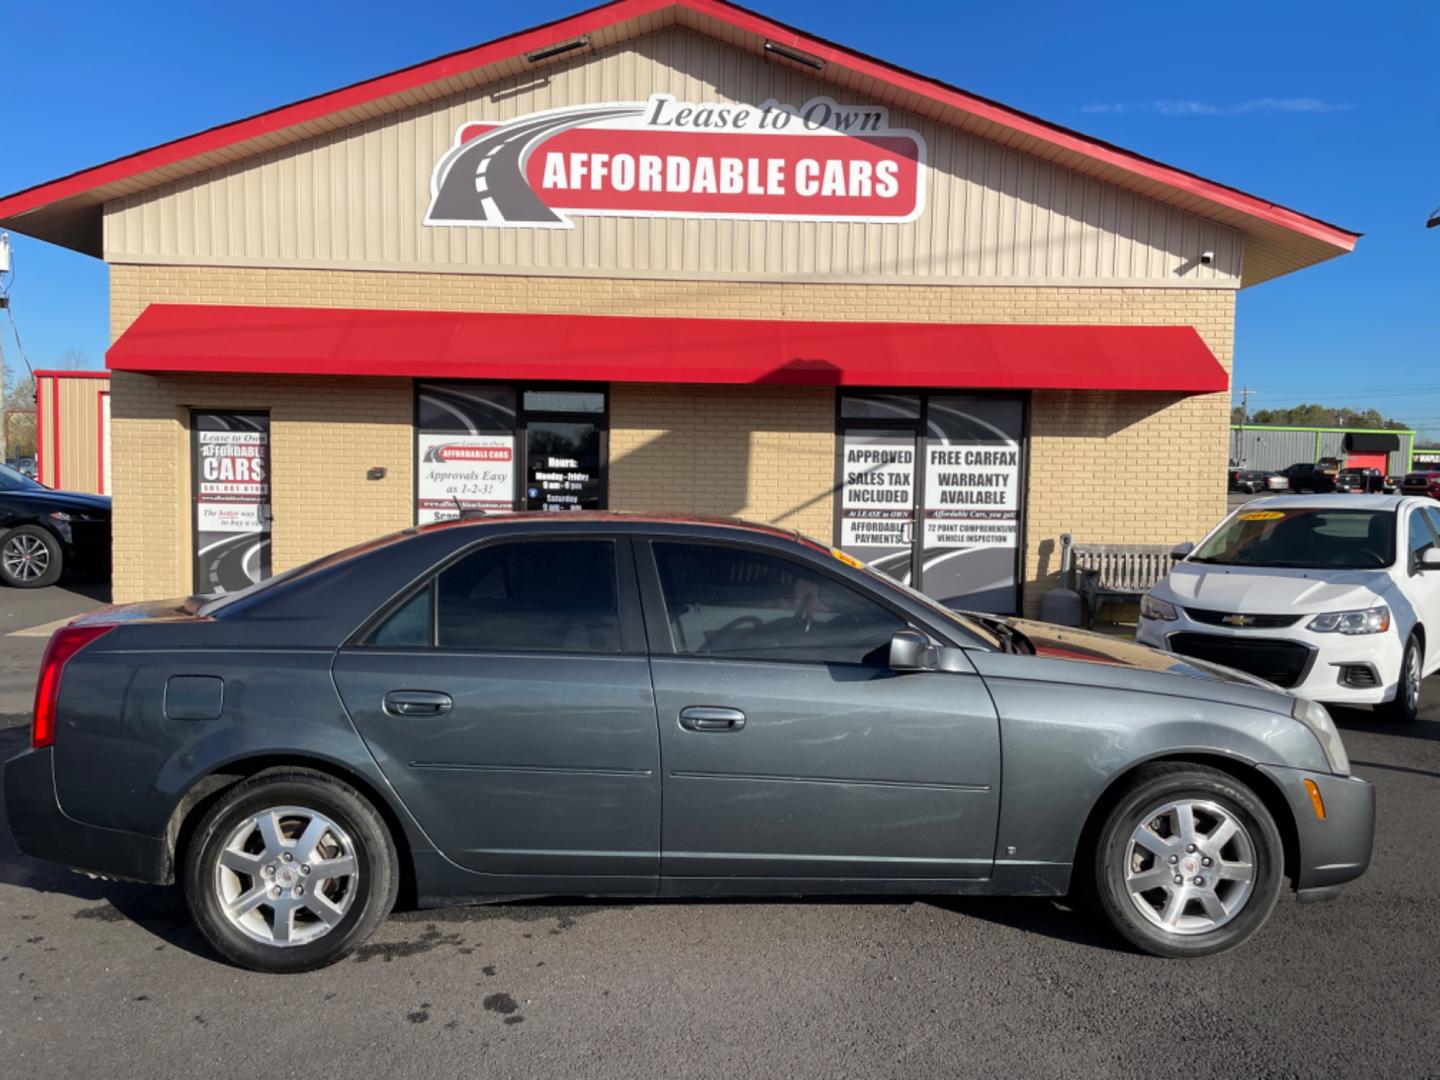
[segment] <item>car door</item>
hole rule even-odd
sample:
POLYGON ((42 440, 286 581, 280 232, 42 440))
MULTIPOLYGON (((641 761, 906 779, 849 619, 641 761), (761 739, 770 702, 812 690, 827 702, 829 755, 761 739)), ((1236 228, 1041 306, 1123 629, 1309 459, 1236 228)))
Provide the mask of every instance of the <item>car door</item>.
POLYGON ((358 643, 339 652, 334 677, 349 713, 389 781, 441 852, 464 868, 496 875, 547 877, 547 892, 604 877, 606 889, 646 891, 654 886, 659 867, 660 783, 655 710, 628 540, 607 536, 559 535, 554 525, 538 536, 507 534, 469 549, 422 583, 358 643))
POLYGON ((992 871, 1000 780, 998 719, 986 688, 975 673, 894 672, 886 664, 891 636, 909 625, 902 613, 829 571, 819 557, 809 561, 760 545, 655 537, 637 548, 660 727, 663 776, 662 891, 691 892, 702 878, 710 891, 764 891, 787 879, 806 889, 861 879, 985 879, 992 871))
POLYGON ((1422 668, 1427 674, 1440 669, 1440 611, 1440 570, 1422 568, 1420 560, 1425 551, 1440 544, 1440 507, 1416 507, 1410 511, 1408 518, 1408 564, 1406 570, 1407 593, 1415 607, 1418 619, 1427 630, 1427 649, 1422 668))

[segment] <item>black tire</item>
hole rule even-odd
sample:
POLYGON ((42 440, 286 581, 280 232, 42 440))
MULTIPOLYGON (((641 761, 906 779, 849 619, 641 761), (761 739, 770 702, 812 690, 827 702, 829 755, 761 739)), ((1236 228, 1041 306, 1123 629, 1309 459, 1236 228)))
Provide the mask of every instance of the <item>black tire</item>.
MULTIPOLYGON (((375 807, 353 787, 324 773, 296 767, 269 769, 226 790, 203 815, 185 848, 182 881, 187 904, 197 927, 218 953, 239 966, 266 973, 286 973, 313 970, 337 962, 365 940, 389 914, 396 900, 399 876, 398 855, 393 837, 375 807), (216 883, 220 856, 234 833, 262 811, 279 808, 299 808, 325 816, 343 831, 353 850, 359 881, 342 917, 314 940, 288 945, 269 944, 246 933, 226 916, 216 883)), ((275 910, 262 902, 257 917, 274 925, 275 910)), ((305 913, 308 928, 316 928, 315 916, 305 913)))
MULTIPOLYGON (((1261 799, 1249 788, 1228 773, 1202 766, 1183 763, 1159 763, 1142 767, 1118 794, 1100 829, 1088 864, 1086 881, 1097 909, 1126 941, 1142 952, 1169 958, 1206 956, 1232 949, 1247 940, 1265 923, 1277 900, 1283 879, 1284 843, 1273 818, 1261 799), (1127 860, 1134 858, 1130 850, 1131 835, 1165 804, 1188 800, 1214 805, 1241 826, 1250 850, 1248 861, 1253 869, 1248 897, 1238 898, 1239 907, 1227 921, 1208 930, 1183 933, 1164 929, 1142 913, 1140 904, 1150 901, 1132 899, 1126 885, 1127 860)), ((1204 917, 1200 899, 1179 902, 1182 917, 1204 917)), ((1176 848, 1178 858, 1197 861, 1205 855, 1203 846, 1194 856, 1185 854, 1185 847, 1176 848)), ((1239 897, 1227 881, 1211 890, 1226 889, 1225 897, 1239 897)), ((1156 854, 1154 867, 1169 871, 1156 854)), ((1193 871, 1201 876, 1213 872, 1196 866, 1193 871)), ((1225 845, 1223 850, 1234 852, 1239 849, 1225 845)))
POLYGON ((1417 638, 1413 634, 1407 641, 1402 657, 1395 698, 1376 707, 1376 713, 1385 720, 1398 723, 1415 723, 1418 719, 1422 686, 1423 650, 1417 638))
POLYGON ((64 556, 58 539, 46 528, 36 525, 23 525, 10 530, 0 536, 0 582, 15 588, 40 588, 50 586, 60 579, 63 570, 64 556), (29 565, 33 566, 36 559, 44 558, 44 571, 33 577, 27 577, 24 565, 20 561, 26 549, 33 554, 29 565))

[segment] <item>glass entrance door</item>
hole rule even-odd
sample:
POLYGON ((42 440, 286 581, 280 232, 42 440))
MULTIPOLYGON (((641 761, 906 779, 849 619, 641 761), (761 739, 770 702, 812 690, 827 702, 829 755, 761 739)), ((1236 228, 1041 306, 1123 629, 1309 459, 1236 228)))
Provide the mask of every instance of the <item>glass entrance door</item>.
POLYGON ((269 412, 195 411, 191 413, 192 446, 193 542, 194 589, 199 594, 236 592, 271 575, 270 457, 269 452, 269 412))

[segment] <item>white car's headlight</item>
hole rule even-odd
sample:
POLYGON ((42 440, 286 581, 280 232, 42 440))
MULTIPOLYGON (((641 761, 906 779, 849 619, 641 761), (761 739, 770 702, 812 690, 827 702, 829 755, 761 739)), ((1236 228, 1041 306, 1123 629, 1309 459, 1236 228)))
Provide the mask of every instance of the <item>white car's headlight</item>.
POLYGON ((1338 775, 1350 775, 1350 764, 1338 730, 1325 707, 1316 702, 1296 697, 1291 715, 1312 731, 1320 743, 1332 772, 1338 775))
POLYGON ((1389 630, 1391 624, 1389 608, 1383 605, 1368 609, 1327 613, 1316 616, 1309 623, 1307 628, 1313 631, 1324 633, 1334 632, 1347 635, 1361 635, 1379 633, 1389 630))
POLYGON ((1156 598, 1148 593, 1141 598, 1140 611, 1141 616, 1148 619, 1164 621, 1175 621, 1178 617, 1178 613, 1176 608, 1173 604, 1156 598))

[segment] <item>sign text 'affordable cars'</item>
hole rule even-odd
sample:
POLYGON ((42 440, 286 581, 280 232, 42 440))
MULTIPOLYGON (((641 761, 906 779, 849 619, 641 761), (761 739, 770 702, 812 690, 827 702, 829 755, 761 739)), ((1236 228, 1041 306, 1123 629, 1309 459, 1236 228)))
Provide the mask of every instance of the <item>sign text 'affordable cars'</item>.
POLYGON ((819 96, 796 108, 770 101, 760 106, 679 102, 667 95, 654 95, 646 102, 581 106, 525 115, 500 125, 472 122, 460 126, 453 145, 435 166, 427 225, 574 227, 566 214, 897 222, 914 220, 923 209, 925 144, 919 133, 891 127, 887 109, 868 105, 847 106, 819 96))

